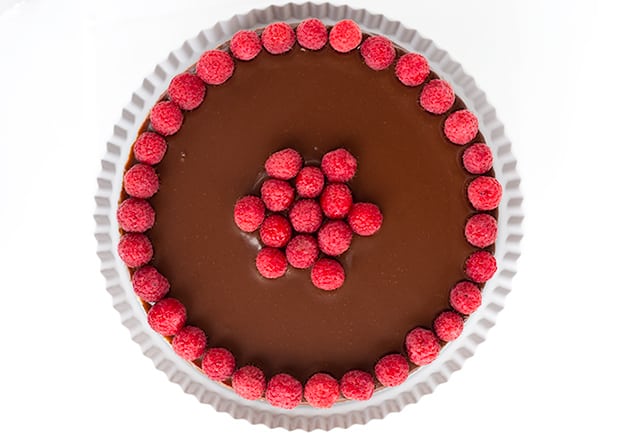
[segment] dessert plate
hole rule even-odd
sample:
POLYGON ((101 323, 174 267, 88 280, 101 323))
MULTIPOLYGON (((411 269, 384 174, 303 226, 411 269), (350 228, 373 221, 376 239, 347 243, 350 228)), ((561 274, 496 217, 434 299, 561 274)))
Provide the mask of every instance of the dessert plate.
POLYGON ((95 215, 98 252, 109 291, 125 325, 146 356, 174 382, 206 404, 239 418, 273 427, 308 430, 333 428, 365 423, 399 410, 406 405, 433 391, 437 385, 446 381, 473 353, 495 322, 497 313, 503 308, 505 297, 511 289, 511 280, 515 274, 522 231, 522 196, 519 189, 520 179, 516 170, 516 160, 511 151, 511 145, 493 108, 470 76, 444 51, 415 31, 379 15, 372 14, 365 10, 327 4, 306 4, 275 6, 235 16, 201 32, 170 53, 167 59, 159 64, 133 95, 130 103, 125 107, 109 141, 98 180, 97 207, 95 215), (503 186, 503 197, 499 209, 499 227, 495 255, 498 262, 498 273, 484 286, 482 306, 467 319, 462 336, 444 346, 435 362, 413 371, 401 386, 379 389, 368 401, 341 401, 328 409, 315 409, 305 404, 289 411, 274 407, 263 401, 244 400, 228 387, 210 380, 190 363, 178 357, 164 338, 148 327, 146 313, 132 289, 128 270, 118 257, 116 249, 119 237, 116 211, 120 195, 123 172, 132 142, 151 108, 164 92, 172 78, 194 64, 204 51, 218 47, 240 29, 257 29, 275 21, 295 23, 311 17, 318 18, 328 25, 343 19, 352 19, 360 25, 363 31, 384 35, 403 48, 423 54, 434 71, 453 86, 455 92, 478 117, 481 131, 493 152, 495 176, 503 186))

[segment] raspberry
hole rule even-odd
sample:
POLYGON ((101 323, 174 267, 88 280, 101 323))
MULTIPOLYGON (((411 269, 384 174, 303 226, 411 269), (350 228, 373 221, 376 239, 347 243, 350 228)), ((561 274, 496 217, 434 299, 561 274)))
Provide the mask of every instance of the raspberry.
POLYGON ((348 19, 337 22, 331 30, 329 34, 329 43, 335 50, 341 53, 346 53, 356 48, 360 43, 362 39, 362 33, 358 25, 353 21, 348 19))
POLYGON ((427 365, 437 358, 440 350, 440 345, 434 333, 426 329, 417 327, 408 333, 405 340, 405 345, 407 352, 410 361, 419 366, 427 365))
POLYGON ((179 130, 182 125, 183 119, 183 114, 179 107, 175 102, 169 101, 160 101, 151 109, 149 117, 152 128, 161 135, 167 136, 175 134, 179 130))
POLYGON ((329 408, 336 402, 339 397, 339 385, 337 380, 328 374, 322 373, 316 373, 307 380, 304 389, 304 397, 309 404, 313 407, 320 408, 329 408))
POLYGON ((368 400, 373 394, 375 387, 374 379, 369 373, 359 370, 351 370, 344 374, 340 381, 340 391, 345 398, 353 400, 368 400))
POLYGON ((313 266, 311 272, 311 278, 313 285, 320 289, 329 291, 337 289, 343 285, 345 278, 344 270, 341 264, 334 259, 322 258, 317 261, 313 266))
POLYGON ((493 162, 493 158, 491 150, 485 143, 475 143, 466 149, 463 154, 463 165, 468 172, 474 174, 481 174, 487 172, 492 166, 493 162))
POLYGON ((265 169, 268 175, 273 178, 285 180, 288 180, 296 177, 302 166, 303 161, 301 155, 293 149, 287 148, 274 153, 265 161, 265 169))
POLYGON ((230 42, 230 49, 232 53, 237 59, 245 61, 251 60, 259 54, 262 48, 260 38, 255 31, 241 30, 233 35, 230 42))
POLYGON ((302 399, 303 388, 301 383, 293 377, 283 372, 272 377, 268 382, 265 394, 267 401, 273 406, 285 409, 292 409, 298 405, 302 399))
POLYGON ((261 197, 267 209, 275 212, 284 211, 290 207, 294 198, 294 189, 290 184, 285 181, 276 179, 268 179, 263 184, 261 188, 261 197))
POLYGON ((322 170, 330 182, 347 182, 355 175, 357 168, 357 160, 353 155, 344 148, 340 148, 325 154, 322 159, 321 166, 322 170))
POLYGON ((375 204, 369 203, 355 203, 352 207, 348 215, 347 220, 352 230, 357 234, 361 236, 370 236, 376 233, 381 227, 383 220, 383 216, 379 208, 375 204))
POLYGON ((486 251, 477 251, 469 256, 466 260, 465 265, 465 272, 470 279, 476 282, 483 283, 489 280, 495 273, 497 269, 497 264, 493 255, 486 251))
POLYGON ((430 70, 428 62, 422 55, 415 53, 408 53, 401 56, 398 60, 395 67, 395 75, 405 86, 417 86, 423 83, 429 74, 430 70))
POLYGON ((463 318, 457 313, 450 311, 446 311, 438 315, 434 321, 434 330, 438 338, 446 342, 455 340, 462 332, 464 324, 463 318))
POLYGON ((324 190, 320 198, 320 204, 324 213, 328 218, 337 219, 341 219, 346 217, 350 210, 353 202, 351 192, 348 186, 342 183, 335 183, 333 184, 329 184, 324 190))
POLYGON ((317 201, 309 199, 304 199, 295 202, 289 213, 289 218, 295 231, 302 233, 314 233, 320 228, 323 218, 322 210, 317 201))
POLYGON ((255 231, 263 222, 265 215, 265 208, 264 204, 260 198, 253 196, 246 196, 236 201, 234 208, 234 220, 236 224, 242 231, 249 232, 255 231))
POLYGON ((143 132, 137 139, 133 147, 134 157, 140 162, 152 165, 158 164, 163 158, 167 149, 167 144, 165 139, 161 136, 152 132, 143 132))
POLYGON ((352 239, 352 232, 348 224, 341 220, 336 220, 332 221, 329 221, 322 226, 318 232, 318 244, 321 251, 330 256, 338 256, 347 251, 350 246, 352 239))
POLYGON ((285 251, 287 260, 294 268, 303 269, 311 267, 317 258, 319 253, 319 248, 316 240, 313 236, 307 235, 297 235, 288 244, 285 251))
POLYGON ((224 348, 219 347, 215 348, 207 349, 202 359, 202 370, 211 380, 220 381, 227 380, 233 373, 235 369, 235 359, 232 353, 224 348))
POLYGON ((233 60, 229 54, 220 50, 210 50, 203 53, 196 65, 196 74, 206 83, 212 85, 218 85, 222 84, 230 78, 234 71, 234 64, 233 60))
POLYGON ((174 335, 172 342, 172 346, 175 352, 182 358, 191 361, 201 357, 204 353, 206 347, 207 339, 206 335, 202 329, 192 326, 185 326, 174 335))
POLYGON ((375 374, 380 383, 385 386, 396 386, 405 381, 408 376, 409 370, 409 365, 406 359, 401 354, 391 354, 383 357, 377 362, 374 368, 375 374))
POLYGON ((428 112, 435 114, 442 114, 449 110, 452 107, 455 100, 455 95, 453 90, 449 83, 443 80, 435 79, 428 82, 423 88, 420 97, 420 105, 428 112))
POLYGON ((481 176, 474 179, 469 185, 467 189, 468 198, 474 208, 478 210, 492 210, 498 207, 502 194, 502 188, 499 182, 493 177, 481 176))
POLYGON ((295 180, 295 186, 298 193, 301 197, 308 198, 314 198, 320 195, 324 187, 324 176, 322 171, 320 168, 311 166, 302 168, 295 180))
POLYGON ((131 167, 124 175, 123 182, 125 191, 132 197, 143 198, 148 198, 154 195, 159 190, 159 180, 157 175, 152 167, 146 164, 138 163, 131 167))
POLYGON ((249 365, 236 370, 232 375, 232 387, 238 395, 249 400, 255 400, 261 397, 265 391, 266 383, 264 373, 259 368, 249 365))
POLYGON ((131 232, 144 232, 151 228, 155 221, 155 212, 151 205, 145 200, 134 198, 129 198, 122 202, 117 209, 117 220, 119 225, 124 231, 131 232))
POLYGON ((463 145, 471 141, 478 134, 478 119, 474 114, 467 110, 459 110, 449 115, 445 121, 444 126, 444 134, 453 144, 463 145))
POLYGON ((290 239, 292 232, 291 225, 287 219, 281 215, 274 214, 267 217, 260 228, 259 232, 262 243, 267 246, 270 247, 280 248, 286 246, 290 239))
POLYGON ((472 245, 480 248, 484 248, 496 242, 497 234, 497 222, 495 218, 488 214, 484 214, 477 214, 468 219, 465 228, 465 236, 468 242, 472 245))
POLYGON ((262 33, 262 44, 267 51, 272 54, 281 54, 291 50, 291 49, 295 43, 295 35, 293 29, 287 24, 283 22, 277 22, 267 25, 262 33))
POLYGON ((395 49, 391 41, 382 36, 371 36, 363 42, 360 48, 360 52, 366 64, 373 70, 378 71, 385 69, 393 63, 396 53, 395 49))
POLYGON ((168 336, 175 335, 184 325, 186 321, 186 309, 181 302, 173 298, 164 298, 152 306, 149 310, 147 316, 148 323, 154 331, 164 336, 168 336))
POLYGON ((264 247, 258 253, 256 259, 256 266, 260 274, 264 277, 270 279, 275 279, 281 277, 286 273, 287 265, 287 261, 284 253, 278 249, 270 247, 264 247))
POLYGON ((206 90, 206 87, 202 80, 197 76, 187 72, 185 72, 176 76, 172 79, 168 88, 168 92, 170 99, 178 105, 182 110, 192 110, 198 107, 203 102, 206 90))
POLYGON ((318 50, 325 46, 328 40, 328 31, 322 22, 314 17, 303 21, 296 27, 296 32, 298 43, 304 48, 312 50, 318 50))
POLYGON ((131 279, 134 291, 138 297, 147 302, 156 302, 165 297, 170 290, 170 283, 157 269, 151 266, 145 266, 136 270, 131 279))
POLYGON ((452 307, 461 314, 469 315, 478 309, 482 301, 482 294, 479 288, 474 284, 468 281, 464 281, 456 284, 451 290, 449 299, 452 307))
POLYGON ((118 253, 124 263, 131 268, 136 268, 149 262, 153 255, 153 248, 151 242, 147 236, 139 233, 127 233, 122 236, 118 245, 118 253))

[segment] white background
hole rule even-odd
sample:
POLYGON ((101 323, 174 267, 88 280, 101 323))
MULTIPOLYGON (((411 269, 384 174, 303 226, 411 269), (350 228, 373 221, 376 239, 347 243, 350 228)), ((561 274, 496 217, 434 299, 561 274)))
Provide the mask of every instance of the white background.
MULTIPOLYGON (((433 394, 382 421, 352 428, 352 432, 381 431, 639 431, 637 391, 640 387, 639 330, 636 316, 640 306, 640 263, 637 204, 640 131, 638 48, 640 15, 631 1, 453 1, 388 2, 351 0, 348 4, 382 13, 422 32, 463 64, 496 107, 514 147, 523 181, 526 219, 519 273, 495 328, 466 365, 433 394)), ((219 20, 271 2, 263 1, 106 1, 98 2, 29 0, 17 3, 0 0, 0 331, 0 431, 200 431, 267 432, 268 428, 251 426, 201 404, 166 379, 131 341, 104 287, 92 235, 95 182, 107 138, 125 103, 154 65, 185 40, 219 20)))

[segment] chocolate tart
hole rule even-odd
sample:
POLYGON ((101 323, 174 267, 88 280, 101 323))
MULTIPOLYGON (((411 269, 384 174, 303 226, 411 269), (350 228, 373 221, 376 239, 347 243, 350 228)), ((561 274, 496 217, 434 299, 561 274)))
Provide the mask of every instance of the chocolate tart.
MULTIPOLYGON (((154 245, 151 264, 171 282, 169 296, 179 300, 187 309, 187 324, 203 329, 211 346, 225 347, 233 353, 237 366, 256 365, 268 378, 284 372, 303 382, 319 371, 339 378, 353 368, 374 374, 374 364, 386 354, 399 353, 406 356, 405 337, 415 327, 430 329, 439 313, 452 310, 448 296, 453 286, 468 279, 464 262, 479 249, 466 241, 464 229, 467 219, 478 212, 467 199, 468 184, 479 175, 466 172, 461 155, 470 144, 486 141, 481 132, 462 146, 451 143, 443 131, 447 115, 467 108, 459 96, 445 113, 437 115, 426 112, 419 103, 422 86, 406 87, 396 77, 393 66, 377 71, 366 66, 359 49, 339 54, 328 44, 319 50, 304 49, 296 42, 290 51, 275 56, 263 49, 252 61, 234 61, 233 76, 220 85, 207 85, 205 99, 197 109, 183 112, 184 120, 178 132, 165 137, 168 151, 154 168, 160 180, 160 190, 148 200, 156 214, 154 226, 145 233, 154 245), (260 185, 265 178, 264 161, 274 152, 287 147, 297 150, 308 164, 319 165, 323 153, 344 147, 358 159, 358 174, 348 183, 356 200, 376 202, 385 214, 382 229, 372 237, 355 237, 348 251, 339 257, 347 276, 343 286, 332 292, 321 291, 310 282, 309 271, 289 267, 284 277, 273 280, 262 278, 255 268, 255 255, 262 246, 258 234, 241 232, 232 220, 235 201, 246 194, 260 195, 260 185)), ((137 163, 130 146, 123 171, 137 163)), ((137 132, 154 131, 147 117, 137 132)), ((408 51, 395 44, 396 59, 408 51)), ((439 78, 432 68, 426 82, 439 78)), ((228 50, 228 42, 210 48, 228 50)), ((497 208, 484 212, 498 218, 497 208)), ((493 168, 481 176, 495 177, 493 168)), ((147 311, 152 305, 142 300, 141 304, 147 311)), ((482 249, 494 254, 493 244, 482 249)), ((122 189, 119 202, 128 197, 122 189)), ((137 136, 127 138, 131 147, 137 136)))

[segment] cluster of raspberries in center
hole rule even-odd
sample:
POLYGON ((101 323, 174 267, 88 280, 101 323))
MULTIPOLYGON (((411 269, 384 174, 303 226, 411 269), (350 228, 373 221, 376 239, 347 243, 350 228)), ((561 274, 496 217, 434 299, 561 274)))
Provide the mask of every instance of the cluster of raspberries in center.
POLYGON ((271 154, 264 164, 268 178, 262 184, 259 197, 251 195, 242 197, 234 205, 234 220, 239 229, 245 232, 259 231, 259 237, 263 246, 256 256, 256 267, 263 278, 274 279, 284 276, 289 265, 298 269, 311 269, 311 281, 317 287, 324 290, 335 290, 343 285, 345 278, 344 268, 336 258, 349 250, 354 233, 361 236, 371 236, 379 230, 384 217, 377 205, 370 203, 353 203, 352 191, 347 184, 356 174, 358 160, 344 148, 327 152, 322 158, 320 167, 308 165, 303 167, 304 163, 302 156, 295 149, 287 148, 271 154))

